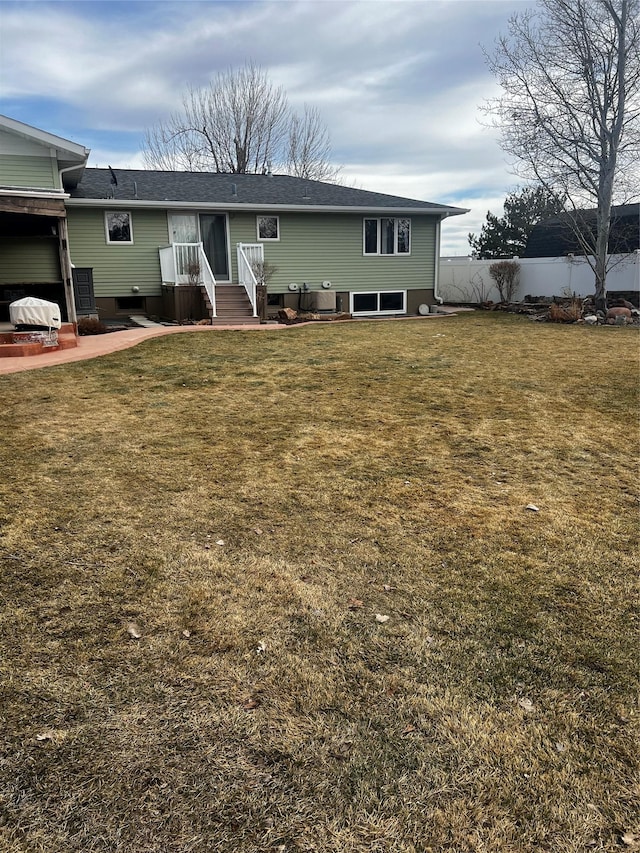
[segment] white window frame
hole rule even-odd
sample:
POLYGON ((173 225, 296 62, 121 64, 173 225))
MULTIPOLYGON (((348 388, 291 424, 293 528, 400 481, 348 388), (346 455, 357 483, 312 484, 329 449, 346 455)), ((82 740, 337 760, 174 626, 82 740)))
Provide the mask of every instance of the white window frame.
POLYGON ((354 316, 376 316, 400 314, 406 314, 407 298, 407 290, 388 289, 377 291, 354 291, 350 292, 350 313, 354 316), (403 305, 402 309, 392 310, 380 310, 380 294, 396 294, 400 293, 403 297, 403 305), (354 311, 355 297, 360 295, 377 295, 378 308, 374 311, 354 311))
POLYGON ((256 215, 256 230, 257 240, 264 242, 276 242, 280 241, 280 224, 278 215, 256 215), (276 223, 277 237, 263 237, 260 233, 260 221, 264 219, 275 219, 276 223))
POLYGON ((170 243, 174 244, 173 233, 174 228, 173 223, 173 217, 186 216, 191 216, 195 218, 196 234, 196 242, 201 242, 200 225, 200 217, 199 212, 187 211, 168 211, 168 231, 170 243))
POLYGON ((363 217, 362 248, 363 256, 368 257, 407 257, 411 255, 412 243, 412 221, 410 216, 402 216, 398 217, 388 216, 377 217, 371 216, 363 217), (383 253, 380 251, 381 247, 381 222, 384 218, 394 222, 394 253, 383 253), (366 252, 366 222, 374 220, 377 224, 377 252, 366 252), (409 247, 407 252, 398 252, 398 223, 402 220, 406 220, 409 224, 409 247))
POLYGON ((133 245, 134 241, 133 228, 133 219, 131 211, 123 210, 108 210, 104 212, 104 221, 106 244, 113 246, 124 246, 133 245), (109 224, 108 217, 116 214, 127 214, 129 221, 130 240, 111 240, 110 237, 109 224))

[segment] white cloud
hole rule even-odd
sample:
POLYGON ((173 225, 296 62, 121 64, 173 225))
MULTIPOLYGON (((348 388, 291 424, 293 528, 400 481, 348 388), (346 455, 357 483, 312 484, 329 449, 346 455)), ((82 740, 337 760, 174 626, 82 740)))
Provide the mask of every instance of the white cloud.
POLYGON ((365 188, 473 208, 473 213, 444 224, 443 235, 467 252, 466 232, 478 230, 489 206, 501 201, 514 184, 493 134, 482 129, 478 121, 478 104, 497 91, 484 63, 479 43, 491 44, 516 4, 487 0, 434 0, 382 2, 343 0, 257 0, 253 2, 124 2, 120 3, 3 3, 2 77, 7 112, 24 121, 94 147, 90 162, 136 168, 143 164, 136 146, 146 127, 178 107, 187 85, 202 86, 218 72, 250 60, 267 69, 275 85, 284 85, 294 106, 307 102, 319 107, 330 131, 337 161, 343 163, 345 178, 365 188))

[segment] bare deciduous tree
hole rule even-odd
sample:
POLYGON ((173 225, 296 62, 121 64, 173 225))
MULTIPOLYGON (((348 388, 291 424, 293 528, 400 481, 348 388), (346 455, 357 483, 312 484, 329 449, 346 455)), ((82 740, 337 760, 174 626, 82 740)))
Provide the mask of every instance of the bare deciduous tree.
POLYGON ((204 89, 189 89, 183 98, 181 109, 146 131, 143 152, 146 165, 151 168, 234 173, 263 173, 272 167, 290 174, 317 180, 334 179, 338 170, 330 164, 331 151, 328 131, 323 124, 317 109, 305 106, 303 115, 299 116, 291 110, 284 88, 273 86, 264 70, 248 63, 242 68, 221 73, 204 89))
POLYGON ((313 180, 328 181, 336 181, 339 169, 331 163, 331 147, 329 135, 318 110, 305 104, 302 115, 292 114, 290 118, 289 126, 286 169, 288 174, 313 180))
POLYGON ((606 305, 607 256, 612 203, 629 200, 638 189, 638 154, 640 143, 640 26, 638 18, 640 0, 539 0, 537 8, 511 17, 508 34, 499 38, 493 54, 487 56, 488 63, 502 88, 502 94, 484 106, 501 130, 501 146, 514 157, 514 171, 566 200, 567 207, 577 213, 571 219, 594 271, 596 301, 599 307, 606 305), (581 228, 579 210, 587 206, 598 209, 595 233, 581 228))

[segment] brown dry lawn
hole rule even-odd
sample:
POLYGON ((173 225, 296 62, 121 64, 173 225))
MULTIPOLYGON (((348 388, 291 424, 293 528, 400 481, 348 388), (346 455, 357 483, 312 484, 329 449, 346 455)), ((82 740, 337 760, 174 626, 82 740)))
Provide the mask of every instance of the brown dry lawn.
POLYGON ((542 326, 519 318, 475 314, 439 321, 324 324, 272 335, 236 332, 166 337, 99 360, 3 377, 0 507, 1 658, 0 849, 3 853, 208 853, 212 851, 431 851, 515 853, 637 850, 638 824, 638 335, 635 329, 542 326))

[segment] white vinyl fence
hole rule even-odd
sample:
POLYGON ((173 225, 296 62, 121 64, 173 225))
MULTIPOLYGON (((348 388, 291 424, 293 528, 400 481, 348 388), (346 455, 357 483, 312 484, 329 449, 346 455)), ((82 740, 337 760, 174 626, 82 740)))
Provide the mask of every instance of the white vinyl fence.
MULTIPOLYGON (((593 295, 595 288, 594 274, 588 263, 582 258, 561 257, 557 258, 514 258, 520 265, 520 280, 515 296, 516 300, 524 300, 526 296, 549 297, 575 294, 582 297, 593 295)), ((442 257, 440 261, 438 294, 447 302, 466 302, 499 301, 499 295, 488 270, 494 260, 477 260, 466 257, 442 257)), ((640 250, 628 255, 611 257, 613 265, 607 275, 607 292, 640 291, 640 250)))

